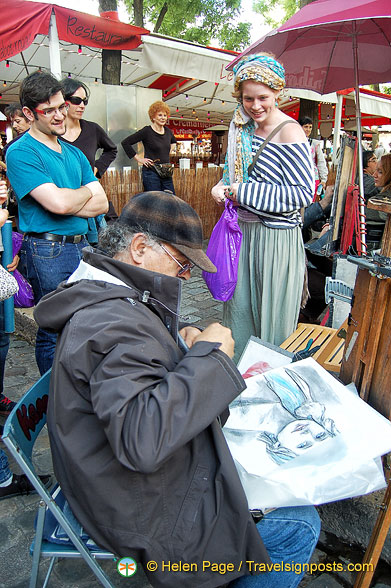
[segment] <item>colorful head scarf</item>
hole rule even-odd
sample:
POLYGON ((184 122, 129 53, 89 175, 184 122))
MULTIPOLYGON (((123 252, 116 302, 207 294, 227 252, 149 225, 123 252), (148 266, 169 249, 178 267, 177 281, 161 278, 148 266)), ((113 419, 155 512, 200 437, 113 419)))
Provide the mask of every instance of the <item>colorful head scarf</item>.
POLYGON ((229 185, 235 182, 248 182, 248 168, 252 162, 252 140, 255 130, 255 124, 251 117, 247 115, 240 103, 236 108, 229 128, 227 152, 223 176, 223 184, 229 185))
POLYGON ((236 92, 239 88, 240 82, 247 80, 253 80, 262 83, 275 90, 280 90, 285 87, 285 71, 283 66, 272 56, 260 54, 253 54, 243 58, 233 67, 234 77, 234 87, 236 92))
MULTIPOLYGON (((230 126, 228 140, 228 146, 223 178, 223 183, 227 185, 237 182, 248 182, 248 168, 252 161, 252 140, 255 130, 255 123, 246 113, 240 103, 234 113, 230 126)), ((240 82, 247 80, 253 80, 262 83, 275 90, 281 90, 285 85, 285 71, 282 65, 271 56, 259 54, 253 54, 243 58, 234 66, 234 87, 236 92, 239 88, 240 82)))

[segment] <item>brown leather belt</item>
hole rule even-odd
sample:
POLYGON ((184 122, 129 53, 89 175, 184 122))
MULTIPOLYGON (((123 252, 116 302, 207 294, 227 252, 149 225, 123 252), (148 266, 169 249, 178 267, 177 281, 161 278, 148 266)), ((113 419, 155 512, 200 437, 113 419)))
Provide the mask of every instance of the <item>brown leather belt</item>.
POLYGON ((85 237, 85 235, 61 235, 45 232, 39 233, 30 232, 25 234, 25 236, 33 237, 50 241, 55 242, 63 242, 76 244, 81 242, 85 237))

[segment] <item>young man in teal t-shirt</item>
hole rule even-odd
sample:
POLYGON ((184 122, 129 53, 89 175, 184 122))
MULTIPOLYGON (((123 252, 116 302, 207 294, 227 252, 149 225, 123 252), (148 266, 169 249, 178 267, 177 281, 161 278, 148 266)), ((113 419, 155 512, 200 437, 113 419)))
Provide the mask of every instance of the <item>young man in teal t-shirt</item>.
MULTIPOLYGON (((8 148, 6 157, 8 177, 18 200, 20 230, 24 233, 21 258, 33 289, 36 303, 46 294, 55 289, 60 282, 68 278, 79 264, 82 248, 88 245, 85 236, 88 227, 87 218, 103 214, 108 210, 107 198, 103 189, 93 174, 87 159, 81 151, 70 145, 58 141, 58 137, 65 133, 67 108, 61 85, 51 74, 36 72, 24 78, 20 90, 20 102, 25 116, 31 123, 31 129, 8 148)), ((39 328, 36 341, 36 359, 41 374, 45 373, 52 365, 56 340, 56 336, 39 328)))

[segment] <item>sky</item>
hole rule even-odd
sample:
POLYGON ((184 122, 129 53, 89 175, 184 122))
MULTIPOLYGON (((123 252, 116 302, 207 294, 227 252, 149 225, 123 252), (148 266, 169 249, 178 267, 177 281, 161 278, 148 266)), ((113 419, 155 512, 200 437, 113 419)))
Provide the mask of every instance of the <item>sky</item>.
MULTIPOLYGON (((251 34, 251 43, 256 41, 270 30, 269 26, 264 24, 261 15, 252 11, 252 6, 253 0, 242 0, 242 6, 243 10, 241 15, 240 20, 253 23, 251 34)), ((95 15, 99 15, 98 6, 98 0, 56 0, 52 2, 48 0, 42 0, 44 1, 91 14, 95 15)), ((124 22, 129 22, 128 15, 125 9, 123 2, 118 1, 119 9, 119 18, 124 22)))

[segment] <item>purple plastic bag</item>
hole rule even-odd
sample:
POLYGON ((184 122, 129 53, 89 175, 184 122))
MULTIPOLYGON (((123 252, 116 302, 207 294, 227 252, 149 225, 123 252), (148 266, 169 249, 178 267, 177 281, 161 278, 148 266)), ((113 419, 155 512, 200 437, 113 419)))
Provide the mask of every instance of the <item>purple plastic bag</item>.
MULTIPOLYGON (((18 292, 14 296, 14 306, 20 308, 26 308, 34 306, 34 296, 31 285, 23 275, 17 270, 12 273, 18 284, 19 288, 18 292)), ((19 233, 13 230, 12 236, 12 240, 13 256, 19 253, 22 244, 23 236, 19 233)))
POLYGON ((13 271, 13 275, 17 282, 19 286, 19 290, 14 296, 14 306, 20 308, 26 308, 34 306, 34 296, 31 285, 23 275, 17 270, 13 271))
POLYGON ((211 235, 206 253, 217 269, 217 273, 211 273, 203 271, 203 277, 213 297, 217 300, 226 301, 232 298, 237 282, 237 273, 242 235, 237 221, 238 217, 237 212, 231 201, 228 198, 225 202, 225 209, 213 230, 211 235))
POLYGON ((21 248, 22 243, 23 239, 23 235, 18 232, 14 231, 12 233, 12 242, 13 256, 14 258, 16 254, 18 254, 21 248))

